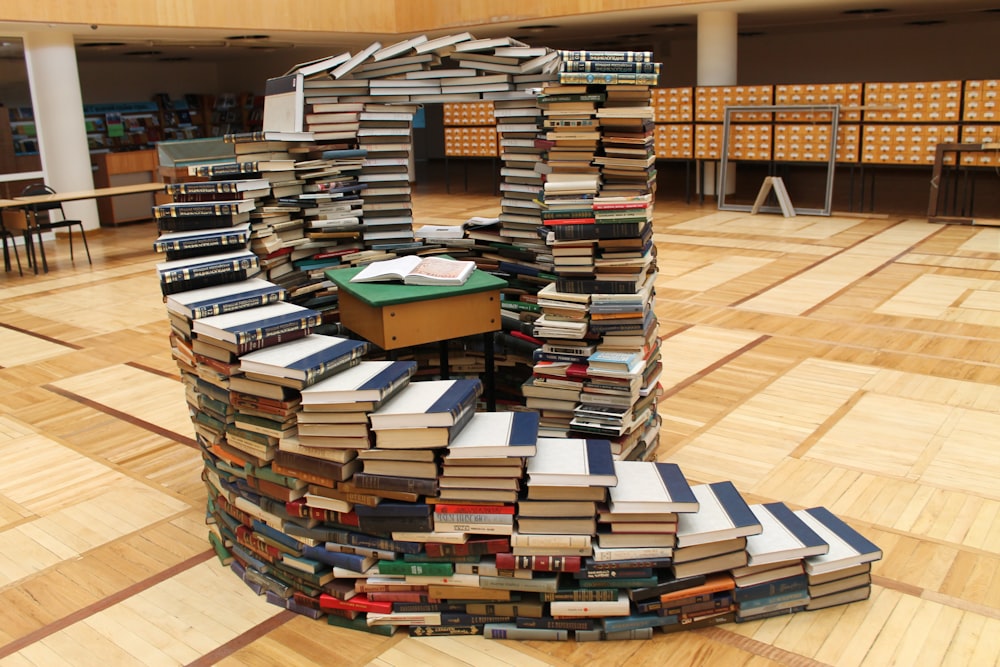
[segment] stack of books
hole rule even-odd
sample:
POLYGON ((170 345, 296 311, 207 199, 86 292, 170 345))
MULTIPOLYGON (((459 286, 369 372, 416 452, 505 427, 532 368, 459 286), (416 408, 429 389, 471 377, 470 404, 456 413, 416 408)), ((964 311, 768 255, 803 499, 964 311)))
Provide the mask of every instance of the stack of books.
MULTIPOLYGON (((822 507, 792 512, 779 503, 750 508, 730 482, 689 486, 676 465, 643 461, 654 456, 658 427, 655 409, 659 351, 651 305, 656 267, 649 252, 652 193, 577 193, 555 205, 544 186, 551 178, 546 144, 519 147, 505 163, 512 185, 543 186, 538 199, 537 220, 550 247, 480 230, 473 242, 496 271, 513 277, 504 298, 512 338, 533 342, 533 377, 522 390, 537 410, 477 414, 479 380, 411 381, 414 363, 361 361, 368 343, 328 334, 327 310, 309 306, 317 292, 309 272, 381 259, 389 249, 357 246, 355 226, 407 213, 409 199, 360 200, 359 192, 400 181, 402 149, 385 140, 357 150, 358 136, 315 140, 322 124, 313 118, 313 144, 299 144, 301 127, 240 142, 240 162, 197 168, 213 182, 175 190, 179 201, 157 209, 163 235, 155 244, 168 258, 159 268, 171 328, 170 343, 180 371, 203 459, 210 541, 221 561, 268 602, 328 623, 387 635, 401 627, 418 636, 479 634, 492 638, 604 640, 649 638, 656 628, 668 632, 852 602, 867 597, 878 549, 822 507), (563 273, 549 275, 556 254, 563 273), (271 280, 254 277, 261 266, 271 280)), ((558 57, 510 40, 477 40, 466 33, 435 40, 417 38, 297 66, 290 73, 293 104, 309 99, 311 114, 355 114, 376 129, 397 129, 410 120, 362 115, 396 113, 375 105, 415 101, 400 90, 440 88, 440 96, 490 95, 508 98, 511 122, 541 117, 521 100, 544 80, 558 57), (479 71, 519 90, 464 91, 465 69, 479 71)), ((551 113, 550 120, 586 120, 551 113)))
POLYGON ((451 441, 441 460, 440 498, 451 503, 472 503, 491 502, 511 504, 517 499, 523 476, 524 458, 535 453, 539 417, 535 412, 501 412, 497 413, 476 413, 462 430, 451 441))
POLYGON ((399 250, 420 247, 420 242, 414 242, 411 194, 408 166, 412 157, 412 121, 417 108, 412 105, 393 105, 367 104, 360 116, 359 146, 367 152, 359 179, 365 186, 362 209, 364 214, 364 241, 366 248, 378 250, 399 250))

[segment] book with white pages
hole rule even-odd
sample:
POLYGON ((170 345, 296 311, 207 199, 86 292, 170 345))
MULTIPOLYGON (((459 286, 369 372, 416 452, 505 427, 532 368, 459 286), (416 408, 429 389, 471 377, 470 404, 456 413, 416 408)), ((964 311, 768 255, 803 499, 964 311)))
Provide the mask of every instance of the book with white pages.
POLYGON ((698 511, 678 514, 677 547, 681 548, 758 534, 762 531, 761 524, 733 484, 728 481, 697 485, 691 487, 699 505, 698 511))
POLYGON ((463 285, 476 268, 475 262, 448 259, 439 257, 420 257, 413 254, 392 259, 372 262, 351 278, 351 282, 374 282, 399 281, 409 285, 463 285))
POLYGON ((280 301, 275 303, 194 320, 192 330, 195 336, 202 336, 235 344, 239 344, 317 326, 321 321, 321 313, 311 309, 285 301, 280 301))
POLYGON ((533 411, 523 412, 488 412, 476 413, 468 423, 449 444, 447 455, 449 460, 500 457, 519 457, 530 456, 535 453, 538 432, 539 414, 533 411))
POLYGON ((165 304, 168 311, 187 318, 196 319, 265 305, 283 300, 287 293, 283 287, 262 279, 254 278, 246 280, 181 292, 167 296, 165 304))
POLYGON ((878 560, 882 557, 882 552, 877 546, 823 506, 809 509, 798 510, 794 513, 823 539, 829 544, 829 550, 825 554, 810 556, 805 559, 806 574, 813 575, 820 574, 878 560))
POLYGON ((454 380, 435 380, 409 384, 377 410, 371 413, 369 419, 373 430, 386 429, 428 427, 446 427, 454 425, 459 416, 469 405, 473 405, 482 391, 482 382, 477 379, 456 379, 454 380))
POLYGON ((303 338, 254 351, 240 357, 240 369, 251 378, 301 389, 358 362, 368 347, 368 343, 341 337, 318 334, 310 334, 303 338))
POLYGON ((301 390, 302 406, 316 406, 362 402, 376 402, 384 400, 404 387, 416 370, 416 363, 411 361, 362 361, 357 365, 301 390))
POLYGON ((825 554, 829 549, 829 545, 799 517, 782 502, 750 505, 750 509, 761 523, 762 532, 747 538, 748 566, 761 565, 825 554))
POLYGON ((541 437, 537 439, 535 455, 527 458, 526 465, 529 486, 533 484, 560 486, 585 486, 608 487, 613 486, 617 483, 610 441, 598 439, 570 438, 551 438, 541 437))
POLYGON ((698 501, 677 464, 651 461, 615 461, 615 473, 618 479, 618 484, 609 490, 610 498, 609 506, 612 513, 679 512, 696 512, 699 508, 698 501))

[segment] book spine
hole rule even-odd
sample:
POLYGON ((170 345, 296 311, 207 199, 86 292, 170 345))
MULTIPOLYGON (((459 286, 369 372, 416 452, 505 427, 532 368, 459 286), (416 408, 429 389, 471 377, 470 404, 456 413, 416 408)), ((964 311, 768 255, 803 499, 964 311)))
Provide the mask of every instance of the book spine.
POLYGON ((313 546, 305 545, 302 550, 304 556, 311 558, 332 567, 338 567, 357 572, 364 572, 369 564, 365 562, 370 559, 362 555, 342 552, 330 551, 321 546, 313 546))
POLYGON ((160 218, 165 217, 194 217, 217 216, 231 216, 239 213, 239 207, 232 204, 221 203, 211 204, 207 203, 199 206, 173 206, 169 204, 152 207, 154 217, 160 218))
POLYGON ((375 475, 359 472, 353 476, 352 481, 358 488, 365 489, 393 491, 416 493, 421 495, 436 496, 438 489, 438 484, 437 480, 417 478, 375 475))
POLYGON ((319 313, 313 313, 305 316, 301 316, 292 321, 278 322, 240 331, 233 332, 237 344, 246 343, 275 336, 285 335, 318 326, 321 321, 319 313))
POLYGON ((571 61, 563 63, 562 72, 609 73, 643 73, 660 74, 660 63, 631 61, 597 60, 584 60, 580 61, 571 61))
POLYGON ((558 50, 560 58, 565 62, 594 61, 625 62, 650 62, 652 59, 652 52, 646 51, 617 51, 587 50, 558 50))
POLYGON ((251 269, 257 267, 257 257, 245 257, 219 263, 208 263, 201 265, 167 271, 160 274, 161 283, 169 284, 184 281, 188 281, 251 269))
POLYGON ((499 514, 510 515, 514 514, 514 507, 510 505, 487 505, 459 504, 439 503, 435 505, 435 513, 452 514, 468 513, 491 514, 499 514))
POLYGON ((239 356, 247 353, 253 351, 281 343, 299 339, 304 337, 312 332, 312 328, 302 328, 298 329, 293 329, 286 332, 249 340, 236 344, 234 353, 239 356))
POLYGON ((422 562, 398 561, 381 561, 378 565, 380 575, 409 575, 432 576, 449 576, 454 574, 454 567, 451 563, 445 562, 438 563, 422 562))
POLYGON ((582 631, 590 630, 594 629, 596 621, 591 618, 562 618, 558 619, 549 617, 534 618, 522 617, 516 617, 515 622, 519 628, 527 628, 582 631))
POLYGON ((469 625, 467 626, 413 626, 409 627, 408 632, 410 636, 417 637, 454 636, 470 636, 482 634, 482 628, 478 625, 469 625))
POLYGON ((197 194, 220 194, 235 193, 239 192, 237 183, 233 182, 217 182, 210 181, 198 183, 188 183, 166 184, 166 192, 172 195, 197 194))
POLYGON ((536 571, 553 572, 576 572, 580 570, 581 564, 581 558, 577 556, 521 556, 510 553, 502 553, 496 555, 496 564, 498 569, 508 570, 521 569, 528 569, 536 571))
POLYGON ((430 543, 426 545, 427 556, 440 558, 476 555, 498 554, 510 549, 510 541, 506 538, 492 538, 484 540, 470 541, 463 544, 452 544, 430 543))
POLYGON ((633 85, 656 86, 660 75, 651 73, 606 73, 584 72, 561 72, 559 76, 559 82, 565 84, 574 84, 633 85))
POLYGON ((569 631, 565 630, 536 629, 532 628, 519 628, 514 624, 487 624, 484 628, 484 637, 488 639, 544 640, 549 640, 560 641, 567 640, 569 636, 569 631))

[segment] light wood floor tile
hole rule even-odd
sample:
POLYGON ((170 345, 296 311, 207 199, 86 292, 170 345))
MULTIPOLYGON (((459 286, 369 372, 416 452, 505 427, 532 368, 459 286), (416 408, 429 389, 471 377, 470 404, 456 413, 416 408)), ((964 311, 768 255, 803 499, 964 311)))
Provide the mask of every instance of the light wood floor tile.
POLYGON ((182 385, 177 381, 127 366, 116 366, 95 371, 56 382, 55 386, 152 424, 186 437, 191 437, 191 425, 182 385), (138 386, 142 387, 141 393, 134 389, 138 386))

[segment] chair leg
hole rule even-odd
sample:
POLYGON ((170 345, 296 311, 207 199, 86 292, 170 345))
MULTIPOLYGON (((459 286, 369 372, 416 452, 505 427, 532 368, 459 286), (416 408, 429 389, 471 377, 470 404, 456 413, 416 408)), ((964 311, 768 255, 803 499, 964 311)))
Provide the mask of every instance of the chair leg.
POLYGON ((23 230, 23 239, 26 251, 27 261, 29 268, 33 268, 36 275, 38 274, 37 259, 35 252, 34 244, 32 238, 32 233, 30 229, 23 230))
MULTIPOLYGON (((42 261, 43 272, 47 274, 48 270, 47 261, 44 244, 42 237, 42 231, 37 229, 37 237, 39 249, 42 261)), ((37 271, 37 264, 36 266, 36 273, 37 271)))
POLYGON ((4 249, 5 265, 8 271, 10 267, 7 246, 8 236, 10 241, 18 267, 19 275, 23 277, 23 272, 17 247, 14 237, 8 230, 4 234, 4 249))
POLYGON ((80 234, 84 244, 85 249, 89 264, 92 265, 92 261, 84 229, 82 223, 80 226, 80 234))
POLYGON ((75 262, 74 261, 73 244, 72 233, 72 226, 67 227, 69 246, 71 258, 71 263, 75 262))

